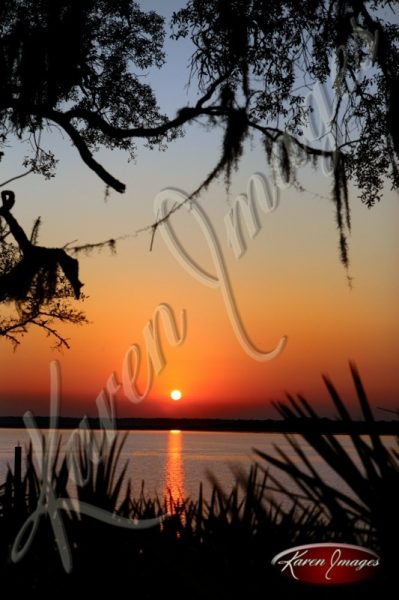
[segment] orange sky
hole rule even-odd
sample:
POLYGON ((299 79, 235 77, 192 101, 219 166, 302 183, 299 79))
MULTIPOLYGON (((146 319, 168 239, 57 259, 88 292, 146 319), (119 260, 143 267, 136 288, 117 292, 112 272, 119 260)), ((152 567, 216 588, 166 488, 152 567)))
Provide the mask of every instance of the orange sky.
MULTIPOLYGON (((184 308, 188 330, 181 345, 171 346, 161 324, 160 342, 166 362, 162 372, 155 376, 144 400, 135 405, 119 393, 117 405, 118 415, 247 416, 271 416, 270 400, 282 398, 285 391, 304 393, 317 404, 327 400, 319 374, 327 371, 349 398, 353 398, 347 363, 350 358, 357 362, 374 403, 390 408, 397 405, 398 316, 397 311, 398 283, 396 275, 398 252, 396 231, 398 200, 388 193, 382 204, 369 211, 354 199, 350 274, 355 280, 351 291, 337 253, 337 235, 331 202, 292 189, 281 191, 279 204, 273 213, 260 215, 260 232, 252 240, 242 226, 248 249, 238 260, 227 243, 224 218, 229 208, 222 186, 213 186, 200 202, 210 220, 221 250, 237 307, 251 343, 266 351, 274 348, 281 337, 287 335, 287 345, 279 356, 265 363, 251 358, 231 325, 221 290, 204 285, 184 269, 173 254, 159 231, 156 236, 153 251, 149 251, 150 235, 146 233, 121 241, 115 257, 107 251, 81 259, 81 275, 88 298, 83 305, 91 324, 61 329, 70 339, 71 349, 61 354, 50 349, 51 341, 39 332, 30 332, 16 352, 5 341, 1 341, 2 414, 19 414, 28 408, 42 414, 47 412, 50 360, 60 360, 63 376, 62 414, 96 414, 95 399, 113 372, 121 383, 126 352, 134 343, 140 347, 142 358, 137 384, 141 394, 148 385, 144 331, 159 305, 167 304, 173 312, 181 335, 180 316, 184 308), (185 397, 178 403, 167 398, 171 388, 181 388, 185 397)), ((58 231, 58 243, 70 240, 95 241, 108 235, 131 233, 153 219, 152 205, 157 189, 153 182, 140 181, 141 187, 121 198, 115 195, 104 205, 95 181, 93 198, 81 199, 81 206, 88 200, 90 210, 82 232, 80 220, 58 231)), ((177 238, 192 258, 211 274, 216 273, 210 250, 195 220, 186 210, 172 218, 177 238)), ((42 243, 52 243, 52 224, 57 218, 58 193, 68 179, 68 170, 64 166, 63 181, 58 177, 51 183, 55 200, 46 212, 35 207, 32 194, 26 197, 27 181, 15 186, 21 222, 28 225, 39 211, 43 217, 42 243), (32 215, 24 217, 24 204, 32 215)), ((246 180, 261 168, 263 157, 255 151, 249 152, 233 183, 232 200, 246 188, 246 180)), ((158 179, 158 190, 170 186, 189 189, 187 178, 176 171, 158 179)), ((326 195, 331 182, 314 176, 312 189, 326 195)), ((164 155, 148 155, 156 175, 164 155)), ((141 168, 132 167, 132 180, 141 168)))
MULTIPOLYGON (((250 341, 261 349, 271 350, 283 335, 289 338, 281 355, 264 363, 250 356, 234 332, 220 288, 210 287, 192 276, 174 256, 159 230, 156 234, 153 251, 149 251, 151 233, 133 234, 154 221, 154 199, 163 188, 173 187, 190 193, 216 162, 220 145, 219 131, 209 132, 193 127, 165 153, 143 150, 136 164, 128 164, 123 153, 101 154, 101 160, 128 185, 124 196, 113 193, 105 203, 103 185, 80 162, 74 150, 56 132, 50 136, 60 162, 56 177, 47 183, 34 176, 19 180, 12 185, 17 197, 15 214, 28 231, 38 214, 43 218, 40 244, 61 246, 70 241, 94 242, 127 234, 128 238, 119 243, 116 257, 106 250, 81 259, 81 276, 88 298, 83 305, 91 324, 81 327, 62 327, 60 331, 70 339, 71 349, 61 354, 51 349, 52 341, 32 329, 16 352, 6 340, 0 340, 0 414, 22 414, 26 409, 42 415, 48 412, 50 360, 59 359, 63 375, 61 413, 67 415, 97 414, 96 399, 113 372, 121 384, 126 353, 134 343, 140 347, 143 359, 137 382, 142 393, 148 383, 144 330, 159 305, 168 304, 179 322, 181 310, 186 311, 187 333, 181 344, 172 348, 161 326, 160 341, 166 362, 141 403, 134 404, 120 392, 115 406, 119 416, 213 416, 252 417, 275 416, 269 401, 283 398, 286 391, 303 393, 328 415, 331 411, 320 375, 327 372, 351 404, 354 397, 348 369, 348 359, 356 361, 373 404, 391 409, 398 406, 399 317, 398 312, 399 205, 397 196, 387 189, 382 202, 370 211, 358 201, 356 189, 351 189, 353 231, 350 241, 350 274, 353 278, 353 290, 348 287, 345 270, 338 260, 338 237, 330 194, 332 179, 305 167, 299 177, 306 190, 281 189, 278 206, 269 215, 259 211, 259 234, 252 240, 244 224, 242 230, 247 249, 238 260, 226 240, 225 218, 234 199, 246 190, 251 175, 260 172, 272 187, 271 175, 258 142, 248 146, 238 172, 233 175, 229 199, 222 185, 212 185, 199 201, 218 241, 233 295, 250 341), (176 403, 168 398, 172 388, 182 389, 183 399, 176 403)), ((171 220, 184 250, 208 273, 216 275, 210 247, 193 216, 184 209, 171 220)), ((24 147, 9 152, 1 164, 2 180, 19 173, 24 147)), ((173 93, 164 87, 165 101, 180 106, 185 103, 182 81, 173 93)))

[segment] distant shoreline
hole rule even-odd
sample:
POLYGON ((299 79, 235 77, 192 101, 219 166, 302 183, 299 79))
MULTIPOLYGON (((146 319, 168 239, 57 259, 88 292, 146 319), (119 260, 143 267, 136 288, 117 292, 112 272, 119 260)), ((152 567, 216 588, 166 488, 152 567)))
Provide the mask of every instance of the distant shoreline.
MULTIPOLYGON (((371 432, 369 424, 363 421, 355 421, 349 425, 340 421, 327 418, 321 418, 316 420, 308 419, 282 420, 266 419, 262 420, 250 419, 203 419, 181 418, 120 418, 115 420, 115 429, 137 431, 149 430, 164 431, 176 430, 187 431, 232 432, 255 433, 304 433, 315 431, 324 433, 345 434, 357 433, 366 434, 371 432)), ((386 421, 376 421, 372 430, 382 435, 399 435, 399 419, 386 421)), ((58 429, 73 429, 78 428, 83 419, 75 417, 58 417, 58 429)), ((0 428, 26 428, 21 417, 0 417, 0 428)), ((110 428, 109 424, 102 423, 99 418, 87 417, 87 423, 91 429, 110 428)), ((40 429, 47 429, 49 425, 49 417, 39 416, 34 419, 40 429)))

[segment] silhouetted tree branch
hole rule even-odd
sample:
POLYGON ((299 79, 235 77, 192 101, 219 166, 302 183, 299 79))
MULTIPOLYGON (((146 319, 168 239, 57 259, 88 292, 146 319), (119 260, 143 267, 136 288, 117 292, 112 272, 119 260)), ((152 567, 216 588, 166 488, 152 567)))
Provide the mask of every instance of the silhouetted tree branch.
MULTIPOLYGON (((34 0, 10 0, 0 5, 0 145, 11 135, 32 137, 35 156, 24 164, 31 171, 51 177, 57 161, 52 153, 41 148, 40 135, 44 128, 58 127, 67 134, 85 164, 109 187, 123 193, 126 186, 93 157, 97 148, 122 149, 135 158, 137 140, 144 140, 149 148, 162 147, 182 135, 182 127, 198 121, 223 128, 220 153, 209 173, 204 175, 188 199, 197 196, 217 178, 224 175, 227 187, 243 153, 246 141, 256 133, 265 151, 266 159, 273 168, 277 165, 286 184, 295 183, 299 164, 331 161, 331 195, 336 207, 340 260, 348 267, 348 234, 351 226, 348 182, 356 184, 361 200, 371 208, 381 197, 384 182, 388 180, 395 190, 399 185, 399 31, 394 23, 391 3, 386 0, 305 0, 299 3, 286 0, 190 0, 172 17, 172 39, 188 38, 193 44, 189 82, 198 90, 199 100, 178 109, 172 119, 160 111, 153 88, 141 77, 149 69, 162 67, 165 59, 163 49, 165 30, 163 19, 153 11, 144 12, 136 0, 119 0, 112 4, 96 0, 57 0, 41 2, 34 0), (307 105, 308 94, 320 86, 329 97, 327 121, 319 135, 305 137, 306 123, 318 107, 307 105)), ((43 301, 54 297, 56 274, 60 269, 78 298, 80 288, 76 262, 62 249, 44 249, 25 241, 12 216, 3 203, 3 217, 22 254, 21 260, 2 275, 2 299, 13 298, 20 302, 37 281, 36 292, 43 301)))
POLYGON ((243 143, 253 129, 259 131, 269 140, 287 133, 308 155, 323 156, 344 148, 350 160, 344 160, 348 178, 355 178, 366 202, 371 205, 378 199, 382 177, 391 175, 394 185, 398 183, 395 169, 398 158, 399 126, 395 108, 398 100, 398 29, 380 14, 391 5, 387 1, 307 0, 301 3, 256 0, 214 1, 192 0, 173 16, 174 38, 189 37, 196 48, 191 59, 191 85, 197 84, 201 96, 195 105, 181 108, 172 119, 160 113, 153 90, 138 77, 145 68, 162 66, 164 29, 163 19, 154 12, 144 13, 134 0, 122 0, 110 11, 99 1, 75 3, 70 0, 58 0, 50 4, 24 0, 19 11, 12 11, 13 1, 3 9, 3 32, 0 36, 0 64, 5 73, 0 98, 0 120, 5 134, 40 131, 46 123, 55 123, 68 134, 85 164, 113 189, 122 192, 126 187, 93 158, 93 149, 99 146, 124 149, 135 155, 134 139, 147 139, 151 145, 162 144, 180 135, 182 126, 199 118, 224 125, 224 137, 220 159, 204 182, 214 179, 224 171, 227 179, 239 159, 243 143), (338 65, 336 110, 330 124, 335 146, 327 149, 301 140, 306 108, 304 104, 305 95, 317 82, 326 83, 334 58, 338 65), (379 160, 379 176, 372 176, 360 159, 365 146, 371 146, 379 160), (366 76, 359 73, 359 66, 370 55, 375 65, 366 76))
POLYGON ((52 299, 54 295, 58 273, 60 269, 69 283, 76 298, 80 298, 80 290, 83 284, 78 279, 78 261, 70 256, 62 249, 41 247, 34 244, 29 240, 24 231, 10 211, 15 201, 15 194, 11 191, 1 191, 2 205, 0 209, 0 215, 7 224, 11 233, 18 245, 22 258, 11 270, 1 275, 0 280, 0 301, 10 300, 21 301, 35 288, 35 293, 39 302, 52 299))
POLYGON ((66 296, 65 300, 58 299, 49 304, 45 310, 40 310, 37 305, 34 299, 28 298, 20 309, 19 314, 15 317, 4 318, 0 320, 0 336, 4 336, 8 340, 16 347, 20 344, 20 340, 28 331, 28 327, 34 327, 43 330, 47 336, 55 339, 55 347, 59 349, 64 348, 68 349, 70 348, 68 339, 61 335, 57 329, 57 325, 59 322, 79 325, 87 323, 86 317, 82 311, 78 311, 70 307, 66 296))
POLYGON ((57 346, 69 347, 67 340, 58 332, 54 325, 56 321, 77 324, 86 322, 85 314, 70 307, 67 300, 72 297, 80 298, 82 284, 78 277, 78 261, 67 254, 64 249, 40 247, 36 244, 41 219, 35 221, 30 240, 11 212, 15 202, 15 194, 11 191, 1 191, 2 204, 0 211, 0 302, 12 304, 14 308, 13 315, 0 319, 0 333, 15 344, 19 344, 18 339, 26 333, 29 325, 37 326, 56 339, 57 346), (11 236, 15 239, 16 246, 6 241, 11 236))

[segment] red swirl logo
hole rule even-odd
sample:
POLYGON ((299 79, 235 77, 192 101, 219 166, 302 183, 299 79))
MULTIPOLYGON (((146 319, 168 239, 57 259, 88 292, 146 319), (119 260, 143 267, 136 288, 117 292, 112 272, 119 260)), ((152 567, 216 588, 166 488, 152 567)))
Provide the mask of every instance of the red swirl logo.
POLYGON ((372 550, 355 545, 332 543, 320 543, 294 547, 277 554, 272 561, 272 565, 276 566, 284 576, 305 583, 323 585, 335 585, 357 583, 367 580, 376 575, 380 567, 381 561, 378 555, 372 550))

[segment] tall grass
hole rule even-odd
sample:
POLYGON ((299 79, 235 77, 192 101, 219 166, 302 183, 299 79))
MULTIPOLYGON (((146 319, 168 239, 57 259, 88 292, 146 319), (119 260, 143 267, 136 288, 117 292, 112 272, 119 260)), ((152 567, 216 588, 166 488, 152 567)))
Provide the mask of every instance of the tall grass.
POLYGON ((383 436, 379 435, 378 427, 356 366, 350 362, 350 369, 359 405, 368 433, 362 436, 356 433, 356 424, 348 411, 342 398, 329 378, 322 376, 337 412, 337 418, 346 425, 356 456, 352 457, 340 442, 336 435, 322 433, 320 418, 307 400, 299 394, 296 398, 288 395, 288 403, 276 403, 276 408, 281 415, 292 422, 306 422, 306 428, 300 436, 335 473, 340 480, 345 483, 349 492, 343 491, 342 487, 332 486, 325 481, 302 448, 301 442, 291 436, 286 436, 294 458, 290 456, 279 447, 275 448, 279 458, 256 449, 255 454, 267 464, 260 468, 266 470, 272 465, 290 478, 301 492, 295 493, 280 482, 278 475, 270 478, 273 483, 273 489, 295 501, 297 513, 305 515, 311 510, 317 512, 320 522, 325 523, 344 540, 371 546, 382 556, 384 564, 395 572, 398 553, 399 529, 399 450, 387 447, 383 436))
MULTIPOLYGON (((322 598, 336 597, 327 589, 297 587, 296 583, 284 579, 270 564, 273 556, 281 550, 304 543, 338 540, 366 545, 381 554, 385 567, 383 578, 356 588, 362 595, 382 593, 395 573, 399 530, 399 456, 397 451, 388 449, 381 437, 357 370, 352 364, 351 371, 360 407, 369 432, 366 436, 358 435, 345 404, 330 380, 324 379, 337 412, 337 418, 347 425, 357 456, 356 461, 351 457, 335 435, 321 433, 320 418, 306 399, 298 396, 276 406, 283 418, 307 423, 299 437, 287 436, 292 451, 289 455, 277 446, 277 457, 255 449, 256 460, 248 473, 236 468, 236 483, 226 492, 211 475, 212 493, 204 498, 202 484, 196 499, 175 500, 172 496, 151 498, 146 495, 144 485, 138 497, 132 498, 130 482, 125 485, 126 465, 120 465, 124 437, 119 436, 108 442, 105 434, 95 443, 92 432, 79 444, 74 462, 62 456, 59 440, 51 466, 51 477, 56 495, 69 499, 71 492, 70 479, 75 481, 74 493, 80 501, 96 506, 125 519, 152 519, 168 512, 169 516, 150 529, 143 531, 124 530, 83 515, 76 510, 63 511, 64 524, 72 549, 74 568, 69 576, 63 572, 49 518, 44 521, 28 554, 18 565, 10 561, 10 548, 22 523, 35 510, 43 481, 33 458, 32 447, 27 450, 25 475, 18 485, 11 468, 0 490, 0 588, 6 595, 36 591, 51 595, 61 584, 66 595, 86 590, 91 594, 122 593, 127 587, 142 598, 158 599, 167 589, 176 598, 204 599, 251 598, 265 597, 265 590, 274 591, 270 596, 289 594, 293 597, 322 598), (303 450, 301 441, 308 443, 347 485, 348 492, 325 481, 303 450), (277 501, 278 496, 290 498, 290 505, 277 501), (292 480, 292 486, 281 481, 292 480)), ((340 600, 344 598, 346 592, 341 591, 340 600)))

